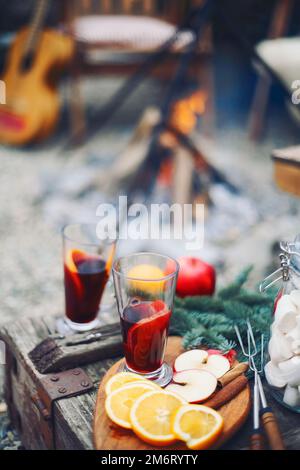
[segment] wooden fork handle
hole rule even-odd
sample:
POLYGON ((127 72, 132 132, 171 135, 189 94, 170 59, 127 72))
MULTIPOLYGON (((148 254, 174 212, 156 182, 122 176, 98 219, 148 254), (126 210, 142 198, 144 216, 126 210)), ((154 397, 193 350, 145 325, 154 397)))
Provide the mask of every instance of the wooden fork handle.
POLYGON ((271 408, 267 407, 262 409, 260 414, 262 423, 266 434, 268 438, 269 445, 272 450, 285 450, 284 444, 278 424, 277 420, 271 408))
POLYGON ((260 431, 258 430, 251 435, 250 440, 250 450, 264 450, 264 440, 262 435, 260 431))

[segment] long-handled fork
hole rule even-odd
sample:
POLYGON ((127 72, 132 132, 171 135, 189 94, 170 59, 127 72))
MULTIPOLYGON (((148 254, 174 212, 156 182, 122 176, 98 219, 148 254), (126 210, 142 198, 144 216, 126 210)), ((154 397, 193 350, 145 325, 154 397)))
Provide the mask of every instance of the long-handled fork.
POLYGON ((251 440, 251 447, 254 451, 254 445, 256 450, 261 442, 262 437, 260 432, 259 419, 257 421, 257 411, 260 407, 259 402, 259 396, 262 406, 262 407, 258 413, 261 418, 265 432, 267 436, 270 448, 273 450, 283 450, 285 449, 279 428, 277 420, 271 408, 267 403, 260 375, 262 373, 264 364, 264 336, 261 334, 261 351, 259 368, 257 368, 254 358, 258 353, 252 327, 249 321, 247 321, 247 344, 248 348, 246 352, 238 327, 236 325, 235 330, 243 353, 248 359, 250 368, 254 373, 255 377, 254 390, 254 431, 258 430, 258 433, 253 432, 251 440))
POLYGON ((249 365, 251 370, 254 372, 257 379, 257 383, 262 407, 260 411, 260 417, 266 434, 268 439, 269 445, 272 450, 285 450, 285 448, 276 417, 273 412, 271 407, 268 404, 265 395, 260 375, 263 371, 264 363, 264 338, 261 334, 261 350, 260 365, 258 370, 254 358, 257 352, 256 344, 251 324, 248 320, 247 323, 247 333, 250 338, 250 348, 252 343, 254 350, 255 354, 251 356, 249 365))
MULTIPOLYGON (((255 372, 255 376, 253 390, 253 428, 252 433, 250 437, 250 450, 264 450, 264 441, 260 426, 260 404, 259 397, 258 376, 258 372, 255 372)), ((252 361, 253 357, 256 353, 251 351, 250 339, 251 340, 249 331, 247 329, 247 350, 245 349, 243 341, 238 327, 235 325, 235 330, 243 354, 247 359, 251 368, 252 361)))

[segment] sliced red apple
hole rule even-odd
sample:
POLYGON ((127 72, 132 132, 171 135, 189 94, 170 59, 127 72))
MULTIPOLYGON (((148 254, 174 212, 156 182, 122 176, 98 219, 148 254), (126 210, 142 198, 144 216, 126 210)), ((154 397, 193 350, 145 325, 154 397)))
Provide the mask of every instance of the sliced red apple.
POLYGON ((231 349, 229 350, 225 353, 219 350, 215 349, 208 349, 207 351, 208 355, 221 355, 228 359, 230 364, 230 366, 232 366, 236 359, 237 353, 234 349, 231 349))
POLYGON ((195 349, 194 350, 190 350, 183 353, 178 356, 175 361, 174 366, 174 371, 179 372, 184 370, 197 369, 201 369, 208 358, 208 354, 206 350, 195 349))
POLYGON ((213 394, 216 389, 217 385, 217 380, 215 376, 208 371, 200 370, 187 370, 175 373, 173 377, 173 381, 165 389, 172 392, 176 393, 190 403, 197 403, 202 402, 209 398, 213 394))
POLYGON ((210 354, 205 350, 196 349, 194 350, 186 351, 177 357, 174 364, 174 370, 177 372, 194 369, 195 370, 204 370, 212 373, 217 378, 219 378, 229 371, 231 366, 229 361, 224 355, 220 354, 210 354))
POLYGON ((221 377, 230 370, 230 364, 229 360, 225 357, 221 355, 210 355, 208 358, 206 363, 202 365, 201 369, 209 372, 213 374, 217 379, 221 377))

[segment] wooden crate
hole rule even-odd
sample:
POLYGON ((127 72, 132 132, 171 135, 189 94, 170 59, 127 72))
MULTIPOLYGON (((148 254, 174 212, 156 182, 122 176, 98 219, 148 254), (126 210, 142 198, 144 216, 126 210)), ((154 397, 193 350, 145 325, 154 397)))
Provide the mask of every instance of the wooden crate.
MULTIPOLYGON (((36 397, 43 389, 42 383, 49 381, 52 376, 57 374, 39 374, 28 357, 28 353, 43 339, 49 335, 49 331, 54 331, 54 317, 35 318, 22 319, 1 329, 0 338, 6 342, 6 362, 5 395, 13 426, 19 431, 22 443, 26 449, 47 449, 88 450, 93 448, 92 426, 98 385, 105 373, 120 357, 105 359, 81 367, 82 371, 88 375, 92 388, 80 395, 71 397, 60 397, 53 402, 48 420, 46 398, 41 392, 41 402, 36 401, 36 397)), ((279 420, 286 444, 289 449, 300 449, 300 437, 299 416, 284 409, 271 397, 267 388, 265 390, 269 402, 279 420)), ((252 428, 252 421, 250 418, 240 430, 223 448, 230 449, 244 449, 248 446, 250 433, 252 428)))
POLYGON ((300 146, 294 146, 283 149, 275 150, 272 153, 272 157, 274 164, 274 176, 276 183, 281 190, 300 196, 300 146))
POLYGON ((12 424, 19 431, 22 443, 26 449, 92 449, 92 422, 98 384, 105 373, 119 357, 101 360, 89 365, 76 368, 75 374, 80 371, 79 375, 73 375, 71 370, 68 375, 80 385, 84 373, 86 373, 91 386, 87 391, 82 386, 81 395, 69 397, 68 392, 60 394, 57 389, 64 386, 62 373, 40 374, 28 357, 29 352, 54 329, 54 317, 40 318, 24 318, 1 329, 0 337, 6 342, 5 396, 12 424), (50 404, 49 391, 54 401, 50 404), (50 380, 55 377, 54 382, 50 380))

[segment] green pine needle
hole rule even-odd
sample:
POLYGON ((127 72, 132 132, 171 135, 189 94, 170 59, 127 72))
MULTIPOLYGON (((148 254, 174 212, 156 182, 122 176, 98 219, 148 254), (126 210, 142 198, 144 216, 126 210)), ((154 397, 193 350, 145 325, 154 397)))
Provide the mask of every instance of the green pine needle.
POLYGON ((234 328, 235 324, 239 327, 242 337, 246 341, 246 333, 247 329, 246 322, 249 318, 258 343, 262 332, 267 342, 271 322, 274 297, 275 292, 266 294, 260 294, 249 290, 244 287, 252 270, 251 266, 244 269, 231 284, 223 288, 214 296, 198 296, 175 299, 174 311, 171 318, 170 333, 183 336, 183 346, 187 349, 196 348, 201 346, 218 349, 225 352, 234 347, 240 353, 234 328))

